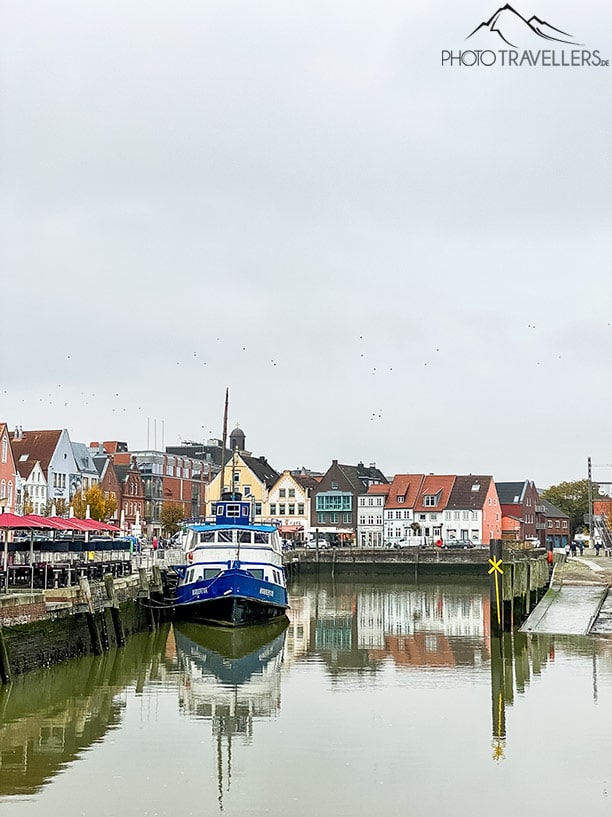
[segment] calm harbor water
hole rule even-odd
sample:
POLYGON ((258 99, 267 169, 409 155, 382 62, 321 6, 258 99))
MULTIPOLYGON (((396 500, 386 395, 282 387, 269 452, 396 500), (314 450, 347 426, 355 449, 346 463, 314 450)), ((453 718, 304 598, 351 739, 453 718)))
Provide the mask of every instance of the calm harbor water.
POLYGON ((0 691, 0 814, 12 817, 160 817, 350 815, 506 815, 544 813, 610 815, 612 805, 612 639, 513 635, 500 640, 490 638, 487 582, 323 582, 312 579, 292 586, 290 626, 230 634, 195 625, 167 626, 131 639, 125 649, 36 672, 0 691))

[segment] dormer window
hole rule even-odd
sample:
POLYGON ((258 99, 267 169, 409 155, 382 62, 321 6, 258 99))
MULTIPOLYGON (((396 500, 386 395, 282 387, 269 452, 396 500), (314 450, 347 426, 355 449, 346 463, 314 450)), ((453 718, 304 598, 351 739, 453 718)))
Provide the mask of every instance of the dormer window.
POLYGON ((404 496, 397 495, 397 502, 401 504, 404 503, 404 496))
POLYGON ((337 481, 332 481, 331 484, 331 490, 338 490, 338 485, 337 481))
POLYGON ((476 492, 480 490, 480 484, 476 483, 474 483, 471 488, 472 493, 473 492, 476 492))
POLYGON ((423 503, 424 507, 434 507, 438 504, 438 500, 439 494, 433 495, 425 495, 423 498, 423 503))

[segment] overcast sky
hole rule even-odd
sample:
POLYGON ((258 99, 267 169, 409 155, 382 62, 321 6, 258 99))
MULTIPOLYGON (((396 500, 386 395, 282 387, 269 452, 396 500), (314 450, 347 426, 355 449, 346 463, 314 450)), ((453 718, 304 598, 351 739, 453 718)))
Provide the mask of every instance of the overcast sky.
MULTIPOLYGON (((163 0, 0 0, 1 317, 0 420, 25 428, 68 428, 72 440, 122 439, 134 449, 164 444, 221 436, 225 387, 230 389, 230 428, 240 422, 249 448, 279 470, 302 466, 325 471, 332 460, 374 462, 390 476, 397 472, 492 473, 497 480, 534 479, 539 486, 586 476, 587 457, 592 455, 596 478, 612 479, 610 352, 612 348, 612 68, 442 68, 441 50, 474 48, 466 36, 499 7, 496 2, 341 1, 163 0)), ((612 61, 612 6, 603 0, 517 0, 513 7, 526 18, 537 15, 612 61)))

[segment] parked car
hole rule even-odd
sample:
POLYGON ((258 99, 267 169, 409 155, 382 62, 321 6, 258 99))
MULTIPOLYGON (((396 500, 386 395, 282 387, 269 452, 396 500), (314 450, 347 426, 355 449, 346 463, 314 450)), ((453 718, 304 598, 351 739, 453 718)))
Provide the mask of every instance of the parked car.
MULTIPOLYGON (((319 549, 329 548, 330 544, 328 540, 321 536, 319 536, 318 541, 318 545, 319 549)), ((317 542, 316 538, 313 538, 304 543, 304 546, 308 548, 317 548, 317 542)))
POLYGON ((462 539, 449 539, 443 543, 441 548, 448 549, 470 549, 475 547, 474 543, 470 540, 462 539))

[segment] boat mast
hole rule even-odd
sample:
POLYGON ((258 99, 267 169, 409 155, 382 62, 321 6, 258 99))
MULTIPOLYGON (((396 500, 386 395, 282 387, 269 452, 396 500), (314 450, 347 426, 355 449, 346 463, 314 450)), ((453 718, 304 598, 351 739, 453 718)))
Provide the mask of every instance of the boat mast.
POLYGON ((221 499, 223 494, 224 482, 225 454, 226 449, 227 431, 228 413, 229 391, 228 386, 226 389, 224 413, 223 424, 222 439, 221 462, 221 482, 219 499, 221 499))

